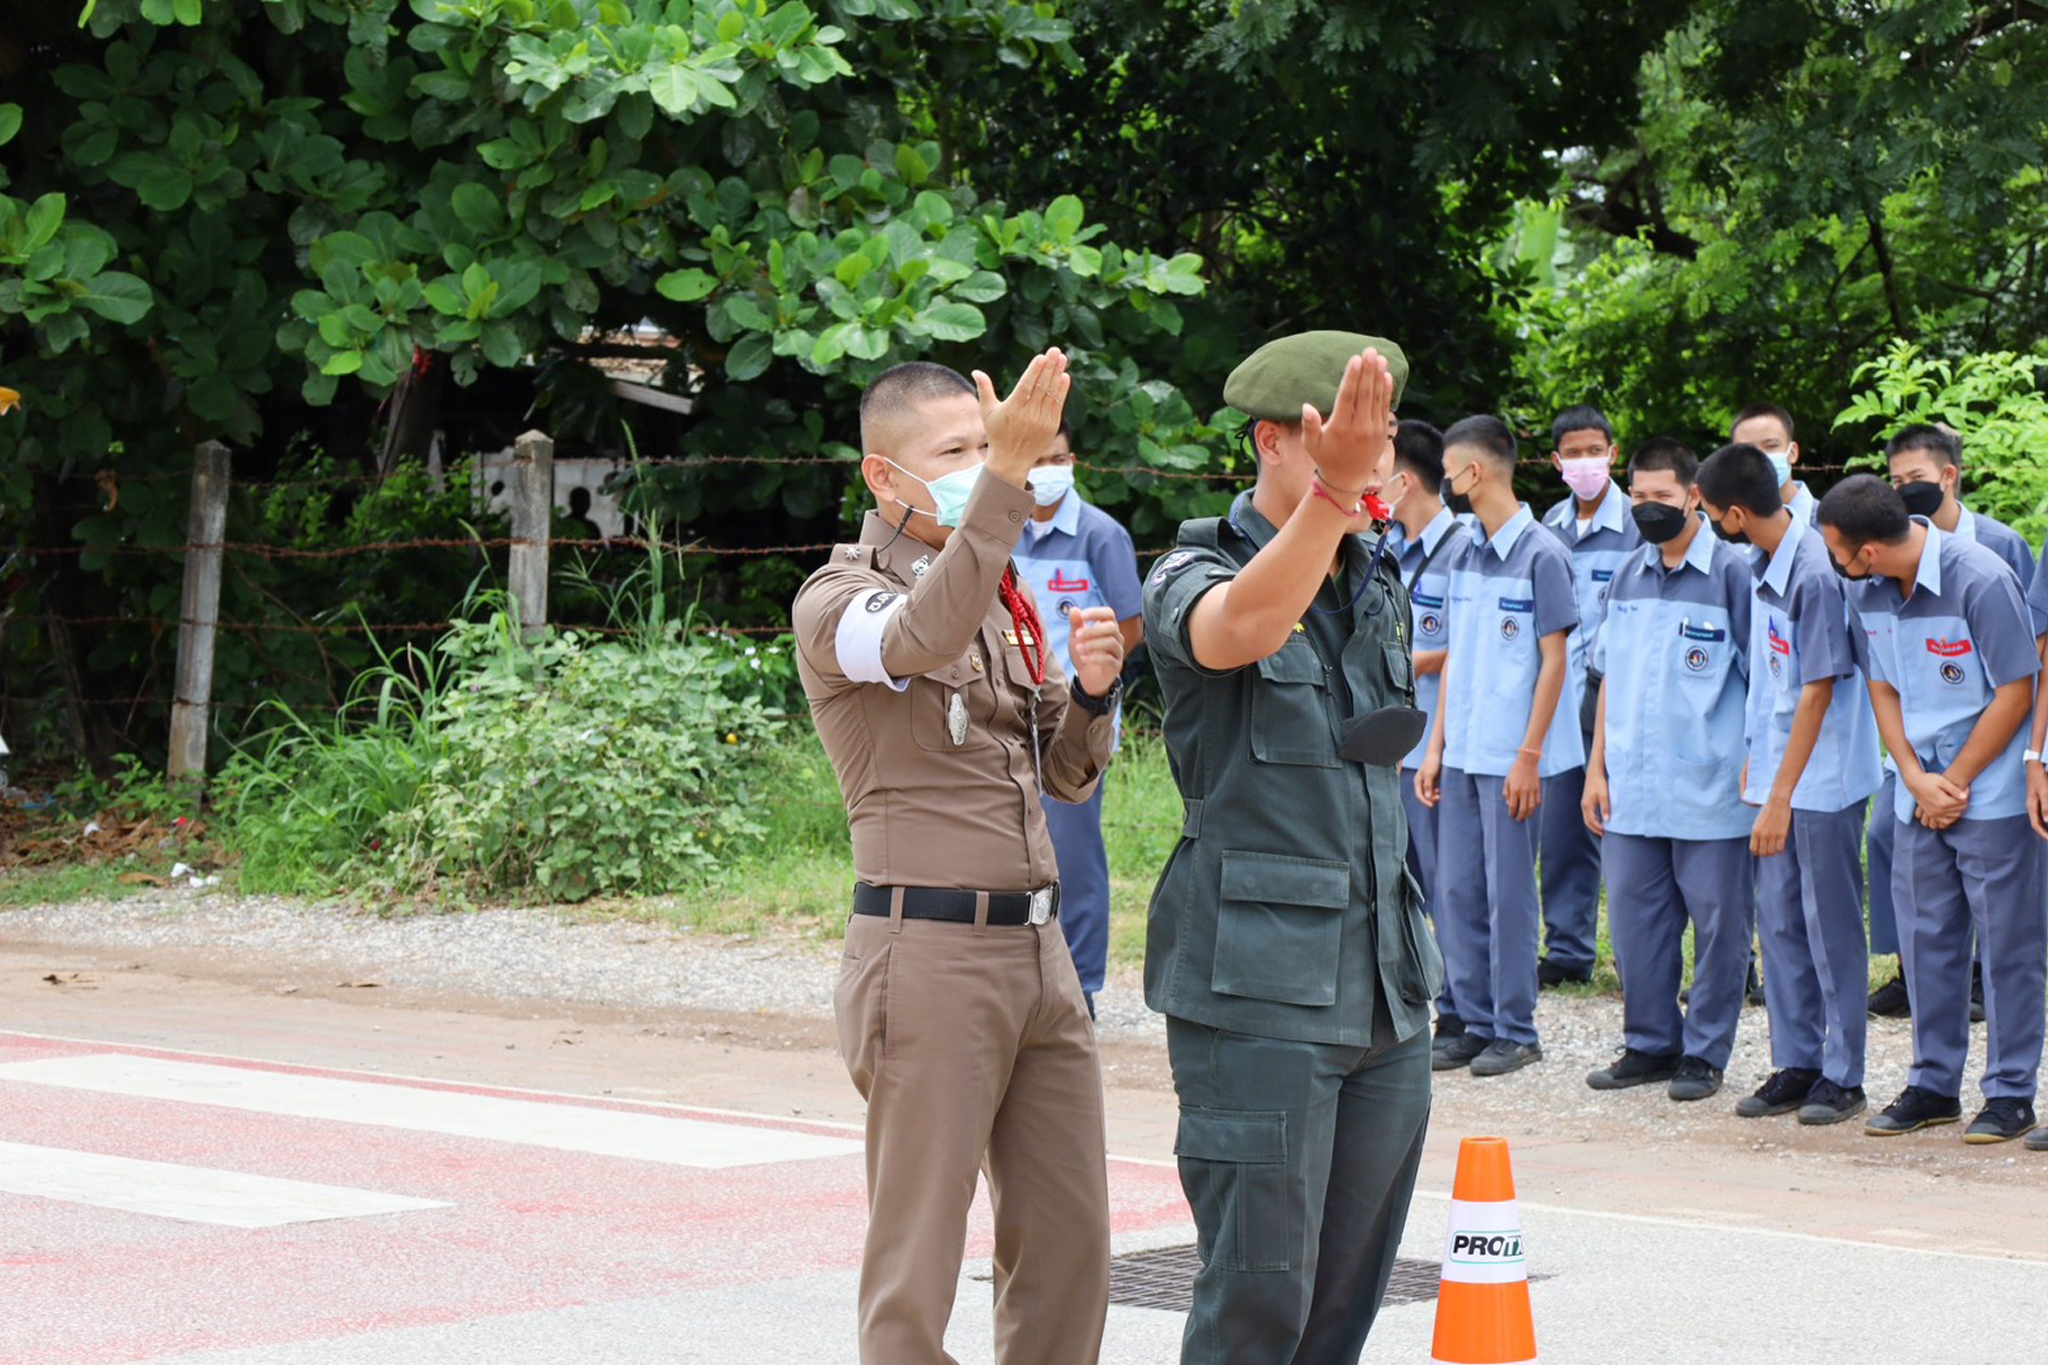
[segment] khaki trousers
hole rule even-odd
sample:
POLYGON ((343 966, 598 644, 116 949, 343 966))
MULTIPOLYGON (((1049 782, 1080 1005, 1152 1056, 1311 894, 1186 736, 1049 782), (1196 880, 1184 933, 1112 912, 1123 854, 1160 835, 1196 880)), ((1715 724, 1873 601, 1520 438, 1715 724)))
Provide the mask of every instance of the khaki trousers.
POLYGON ((1010 927, 854 915, 834 999, 842 1056, 866 1104, 866 1168, 870 1213, 859 1289, 859 1347, 863 1365, 953 1365, 942 1344, 962 1264, 967 1222, 979 1172, 987 1175, 995 1219, 995 1358, 1004 1365, 1087 1365, 1098 1358, 1107 1305, 1109 1244, 1103 1096, 1096 1041, 1059 923, 1010 927))

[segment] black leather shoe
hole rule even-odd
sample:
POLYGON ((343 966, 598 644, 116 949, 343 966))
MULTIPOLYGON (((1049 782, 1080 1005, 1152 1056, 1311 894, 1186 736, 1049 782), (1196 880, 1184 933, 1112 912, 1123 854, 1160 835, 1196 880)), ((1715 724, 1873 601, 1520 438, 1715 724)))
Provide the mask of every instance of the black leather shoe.
POLYGON ((1988 1100, 1983 1108, 1966 1129, 1963 1140, 1967 1143, 1978 1145, 2009 1141, 2024 1136, 2036 1127, 2037 1121, 2033 1105, 2028 1101, 2014 1097, 2000 1097, 1988 1100))
POLYGON ((1538 985, 1540 989, 1550 989, 1562 984, 1588 984, 1592 977, 1591 969, 1571 969, 1546 957, 1538 962, 1538 985))
POLYGON ((1542 1059, 1543 1053, 1540 1044, 1519 1045, 1503 1038, 1492 1042, 1471 1061, 1471 1072, 1479 1076, 1496 1076, 1515 1071, 1542 1059))
POLYGON ((1867 1013, 1876 1017, 1901 1018, 1910 1017, 1911 1011, 1910 999, 1902 974, 1896 975, 1868 995, 1867 1013))
POLYGON ((1605 1068, 1589 1073, 1586 1078, 1587 1085, 1596 1090, 1616 1090, 1669 1080, 1676 1071, 1679 1059, 1676 1055, 1660 1055, 1624 1048, 1616 1061, 1605 1068))
POLYGON ((1864 1132, 1874 1136, 1894 1136, 1937 1125, 1957 1122, 1961 1118, 1959 1097, 1943 1096, 1909 1084, 1883 1111, 1867 1120, 1864 1132))
POLYGON ((1436 1039, 1432 1045, 1432 1071, 1456 1070, 1467 1066, 1488 1047, 1488 1040, 1468 1031, 1436 1039))
POLYGON ((1723 1073, 1697 1057, 1687 1056, 1681 1058, 1667 1088, 1668 1097, 1675 1101, 1694 1101, 1710 1097, 1721 1088, 1723 1073))
POLYGON ((1805 1126, 1823 1126, 1842 1122, 1867 1109, 1867 1098, 1863 1087, 1845 1088, 1823 1078, 1817 1083, 1799 1108, 1798 1121, 1805 1126))
POLYGON ((1775 1071, 1755 1092, 1738 1101, 1734 1111, 1740 1116, 1751 1118, 1779 1115, 1799 1108, 1821 1077, 1818 1069, 1786 1068, 1775 1071))

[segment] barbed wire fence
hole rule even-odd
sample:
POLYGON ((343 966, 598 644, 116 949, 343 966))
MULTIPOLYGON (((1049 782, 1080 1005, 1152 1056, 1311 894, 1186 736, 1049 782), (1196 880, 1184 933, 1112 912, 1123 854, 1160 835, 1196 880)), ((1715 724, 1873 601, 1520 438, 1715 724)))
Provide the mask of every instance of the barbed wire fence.
MULTIPOLYGON (((180 545, 72 544, 21 547, 16 553, 25 561, 66 557, 183 559, 181 591, 176 615, 138 611, 81 614, 47 610, 9 613, 9 621, 94 631, 137 626, 176 634, 176 663, 168 687, 156 668, 145 674, 132 696, 75 698, 89 705, 129 714, 168 702, 170 709, 169 777, 205 777, 210 730, 219 711, 253 713, 272 704, 263 700, 221 700, 214 695, 214 651, 221 632, 250 636, 441 636, 458 624, 450 617, 399 621, 311 620, 282 606, 298 619, 238 620, 219 613, 223 573, 235 557, 294 563, 334 562, 419 551, 459 552, 492 563, 502 553, 507 596, 521 629, 531 637, 550 627, 549 592, 558 553, 658 552, 721 560, 785 559, 805 569, 822 560, 835 541, 739 546, 627 534, 568 537, 555 535, 556 493, 554 441, 536 430, 515 439, 504 485, 510 528, 504 536, 421 536, 315 547, 227 537, 230 493, 370 488, 389 482, 387 473, 342 472, 255 480, 232 480, 228 448, 215 440, 200 443, 191 469, 119 474, 117 486, 190 482, 187 535, 180 545)), ((719 468, 818 466, 853 472, 852 462, 830 456, 710 455, 614 461, 616 469, 638 473, 671 468, 699 472, 719 468)), ((1089 463, 1088 474, 1119 477, 1139 488, 1177 482, 1221 489, 1249 484, 1243 469, 1195 469, 1089 463)), ((697 634, 770 638, 788 633, 786 624, 691 624, 697 634)), ((639 627, 577 622, 567 628, 593 636, 632 634, 639 627)), ((1172 548, 1160 543, 1137 548, 1141 568, 1172 548)), ((1520 462, 1530 475, 1549 471, 1547 458, 1520 462)), ((1814 466, 1800 472, 1822 476, 1847 472, 1841 466, 1814 466)), ((324 685, 328 680, 297 676, 279 680, 324 685)), ((94 476, 111 495, 109 474, 94 476)))

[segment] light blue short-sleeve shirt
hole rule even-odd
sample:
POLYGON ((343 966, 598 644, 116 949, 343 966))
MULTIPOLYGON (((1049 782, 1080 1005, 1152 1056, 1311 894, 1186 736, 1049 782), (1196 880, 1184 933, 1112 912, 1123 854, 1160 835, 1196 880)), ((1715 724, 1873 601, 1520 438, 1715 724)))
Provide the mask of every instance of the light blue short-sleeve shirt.
POLYGON ((1605 674, 1605 760, 1611 807, 1607 828, 1621 835, 1696 840, 1747 836, 1754 816, 1741 805, 1740 774, 1744 758, 1752 588, 1746 557, 1716 538, 1702 518, 1695 518, 1695 531, 1677 568, 1666 568, 1659 545, 1645 544, 1626 560, 1613 580, 1594 666, 1605 674))
POLYGON ((1579 625, 1570 637, 1570 703, 1576 707, 1599 632, 1611 581, 1623 562, 1644 543, 1631 515, 1629 497, 1611 481, 1582 534, 1578 527, 1576 498, 1570 496, 1548 509, 1542 523, 1552 531, 1570 554, 1579 625))
MULTIPOLYGON (((1412 651, 1417 654, 1448 649, 1449 639, 1448 595, 1451 566, 1470 537, 1464 524, 1446 509, 1439 511, 1413 542, 1400 537, 1391 542, 1402 581, 1408 585, 1412 612, 1412 651)), ((1441 673, 1415 676, 1415 705, 1433 722, 1440 694, 1441 673)), ((1403 761, 1403 768, 1419 768, 1427 754, 1429 739, 1428 726, 1414 749, 1403 761)), ((1388 531, 1391 537, 1398 535, 1398 523, 1388 531)))
POLYGON ((1047 523, 1032 522, 1013 554, 1020 574, 1033 588, 1054 652, 1065 670, 1072 672, 1069 650, 1070 613, 1078 609, 1107 605, 1121 622, 1142 615, 1143 603, 1133 544, 1128 532, 1106 513, 1083 500, 1077 492, 1069 491, 1047 523))
MULTIPOLYGON (((1906 737, 1924 769, 1940 774, 1957 758, 1999 687, 2039 673, 2028 609, 2009 566, 1990 550, 1914 518, 1927 531, 1911 597, 1903 597, 1896 582, 1884 577, 1853 582, 1849 592, 1863 629, 1863 655, 1870 676, 1898 692, 1906 737)), ((2024 753, 2030 729, 2023 723, 2007 747, 1972 781, 1964 820, 2006 819, 2025 813, 2024 753)), ((1911 820, 1916 799, 1900 782, 1894 812, 1899 821, 1911 820)))
MULTIPOLYGON (((1445 728, 1444 766, 1477 775, 1506 776, 1524 743, 1541 666, 1540 639, 1555 632, 1574 630, 1579 619, 1569 557, 1555 536, 1543 530, 1525 504, 1490 539, 1481 530, 1459 550, 1448 574, 1449 654, 1441 696, 1445 728)), ((1584 765, 1584 747, 1568 677, 1543 744, 1537 771, 1546 778, 1584 765)))
POLYGON ((1812 524, 1795 518, 1768 561, 1755 561, 1755 599, 1750 636, 1747 802, 1761 806, 1768 799, 1784 759, 1801 693, 1808 684, 1830 679, 1836 684, 1811 755, 1792 793, 1793 809, 1822 813, 1834 813, 1866 800, 1880 785, 1879 745, 1852 634, 1858 629, 1842 581, 1828 563, 1825 544, 1812 524))

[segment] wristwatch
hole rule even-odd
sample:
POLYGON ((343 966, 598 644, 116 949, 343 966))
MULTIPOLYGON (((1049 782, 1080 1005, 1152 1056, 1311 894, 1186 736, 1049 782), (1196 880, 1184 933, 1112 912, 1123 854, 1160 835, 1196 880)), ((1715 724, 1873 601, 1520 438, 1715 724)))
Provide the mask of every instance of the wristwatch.
POLYGON ((1091 714, 1097 716, 1107 715, 1117 707, 1122 689, 1122 680, 1120 676, 1113 684, 1109 692, 1100 697, 1091 696, 1081 686, 1077 678, 1070 678, 1070 695, 1073 701, 1091 714))
POLYGON ((2028 749, 2023 751, 2023 763, 2029 763, 2044 764, 2043 752, 2039 750, 2028 749))

